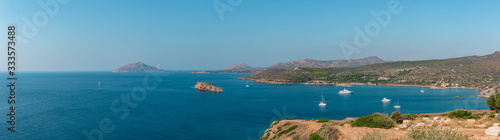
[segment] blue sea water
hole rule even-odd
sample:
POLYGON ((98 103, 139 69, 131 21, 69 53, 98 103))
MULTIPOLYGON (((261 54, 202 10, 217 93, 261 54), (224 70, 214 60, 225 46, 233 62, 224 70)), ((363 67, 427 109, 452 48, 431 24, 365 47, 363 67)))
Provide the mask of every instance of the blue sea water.
MULTIPOLYGON (((355 93, 348 95, 339 95, 338 91, 344 88, 328 85, 303 85, 299 84, 279 85, 254 83, 235 79, 250 74, 191 74, 185 71, 169 73, 122 73, 100 72, 28 72, 20 73, 17 83, 16 108, 16 133, 8 131, 7 115, 0 116, 0 139, 88 139, 84 132, 95 132, 92 137, 98 138, 97 131, 102 134, 102 139, 259 139, 274 120, 289 118, 306 119, 324 118, 331 119, 343 119, 347 117, 358 117, 376 112, 389 113, 397 110, 392 107, 398 101, 402 108, 396 111, 404 113, 424 113, 441 112, 464 108, 471 109, 488 109, 484 99, 474 97, 480 91, 465 89, 426 89, 423 94, 420 87, 359 86, 347 87, 355 93), (224 89, 222 93, 199 92, 193 88, 197 81, 204 81, 209 82, 224 89), (328 106, 322 108, 318 106, 322 93, 328 106), (381 103, 383 97, 393 100, 389 103, 381 103), (462 98, 455 99, 455 95, 462 98), (244 87, 248 83, 250 87, 244 87)), ((2 86, 2 91, 0 105, 0 114, 9 114, 8 91, 7 86, 2 86)))

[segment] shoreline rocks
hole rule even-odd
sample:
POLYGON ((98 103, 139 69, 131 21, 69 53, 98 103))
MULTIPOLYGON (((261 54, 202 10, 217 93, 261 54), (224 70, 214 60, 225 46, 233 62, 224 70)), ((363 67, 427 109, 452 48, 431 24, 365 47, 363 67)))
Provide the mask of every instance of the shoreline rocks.
POLYGON ((215 86, 212 84, 211 83, 198 81, 196 85, 195 84, 195 89, 199 90, 200 91, 204 91, 215 92, 220 93, 218 92, 223 92, 223 89, 219 87, 215 86))

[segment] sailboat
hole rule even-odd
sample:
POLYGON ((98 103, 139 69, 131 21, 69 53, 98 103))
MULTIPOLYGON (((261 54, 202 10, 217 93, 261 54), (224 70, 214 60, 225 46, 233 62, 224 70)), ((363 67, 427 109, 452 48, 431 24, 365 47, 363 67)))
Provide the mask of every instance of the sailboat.
POLYGON ((399 100, 397 100, 397 104, 393 107, 397 109, 401 108, 400 104, 399 106, 399 100))
POLYGON ((320 101, 319 106, 326 106, 325 99, 324 101, 323 95, 322 93, 322 100, 320 101))
POLYGON ((249 86, 247 81, 246 87, 248 88, 249 86))
POLYGON ((420 92, 423 93, 425 92, 422 86, 422 90, 421 88, 420 92))
POLYGON ((100 89, 100 81, 98 81, 98 86, 100 89))

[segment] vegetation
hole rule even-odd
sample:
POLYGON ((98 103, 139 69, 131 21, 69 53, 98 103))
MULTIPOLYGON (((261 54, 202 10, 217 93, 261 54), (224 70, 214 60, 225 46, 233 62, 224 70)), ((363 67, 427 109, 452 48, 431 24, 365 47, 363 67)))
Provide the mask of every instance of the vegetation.
POLYGON ((469 140, 473 138, 469 138, 467 135, 461 134, 456 131, 449 129, 440 129, 432 128, 430 129, 414 129, 410 130, 408 134, 402 139, 415 140, 469 140))
POLYGON ((445 86, 462 86, 476 88, 485 88, 498 86, 500 79, 499 70, 500 72, 500 52, 494 52, 496 53, 484 56, 475 56, 437 60, 412 61, 387 62, 355 67, 335 68, 306 68, 302 67, 290 70, 279 70, 275 69, 263 70, 245 78, 250 79, 261 80, 271 82, 296 83, 302 83, 309 82, 313 80, 321 80, 326 82, 339 83, 360 83, 387 84, 404 84, 415 85, 436 86, 440 87, 442 83, 445 86))
POLYGON ((475 117, 471 116, 472 113, 470 111, 459 109, 451 111, 447 113, 446 112, 446 116, 450 117, 451 118, 457 118, 470 119, 475 117))
POLYGON ((373 113, 375 114, 364 116, 363 116, 357 119, 352 123, 350 124, 354 127, 362 127, 379 128, 383 128, 388 129, 393 127, 394 126, 394 122, 388 115, 379 113, 373 113))
MULTIPOLYGON (((408 132, 409 133, 402 138, 400 139, 405 140, 471 140, 474 138, 471 138, 466 135, 457 132, 457 131, 450 129, 441 129, 431 128, 429 129, 413 129, 408 132)), ((367 132, 366 134, 362 135, 361 140, 386 140, 387 136, 379 131, 375 131, 371 132, 367 132)))
POLYGON ((286 134, 292 131, 298 127, 299 126, 296 125, 292 126, 289 128, 285 130, 280 132, 273 137, 272 139, 274 139, 278 138, 282 135, 286 134))
POLYGON ((495 112, 498 112, 500 108, 500 93, 495 94, 497 95, 492 95, 487 99, 487 103, 490 109, 491 110, 495 110, 495 112))
POLYGON ((292 120, 294 119, 289 117, 287 118, 285 119, 287 120, 292 120))
POLYGON ((330 120, 323 118, 319 119, 317 119, 317 122, 320 123, 328 122, 330 120))
POLYGON ((493 110, 498 111, 499 108, 496 107, 496 97, 495 95, 491 95, 487 100, 487 104, 488 104, 490 110, 493 110))
POLYGON ((403 121, 403 116, 400 112, 396 111, 392 113, 390 117, 394 122, 398 123, 402 123, 403 121))
POLYGON ((277 120, 277 121, 273 123, 270 127, 271 128, 275 125, 276 125, 282 120, 277 120))
POLYGON ((379 131, 372 131, 374 132, 369 133, 371 132, 366 132, 366 134, 361 136, 360 140, 385 140, 387 139, 384 133, 382 133, 379 131))
POLYGON ((283 127, 289 125, 290 125, 290 123, 286 123, 282 125, 283 127))
POLYGON ((341 135, 341 133, 337 128, 329 126, 324 127, 326 128, 321 129, 317 132, 321 137, 326 139, 329 140, 333 140, 338 139, 341 135))
POLYGON ((309 140, 325 140, 317 133, 313 133, 312 135, 311 133, 309 140))

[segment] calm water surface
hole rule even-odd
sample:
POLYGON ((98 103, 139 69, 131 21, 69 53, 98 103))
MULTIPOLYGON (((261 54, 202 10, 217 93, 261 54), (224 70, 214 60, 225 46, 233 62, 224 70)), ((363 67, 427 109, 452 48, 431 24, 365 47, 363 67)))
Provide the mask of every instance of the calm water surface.
MULTIPOLYGON (((112 132, 103 133, 103 139, 258 139, 270 125, 272 121, 289 117, 303 119, 325 118, 330 119, 342 119, 346 117, 358 117, 376 112, 389 113, 396 111, 393 107, 397 100, 402 107, 399 111, 403 113, 423 113, 442 112, 460 108, 475 109, 488 109, 484 99, 473 97, 480 91, 465 89, 426 89, 424 93, 420 93, 420 87, 357 86, 347 87, 355 93, 348 95, 339 95, 338 91, 344 88, 328 85, 282 85, 260 84, 235 79, 250 74, 189 74, 188 72, 156 73, 159 83, 156 87, 147 90, 143 97, 130 96, 135 87, 143 87, 146 78, 146 84, 154 82, 152 77, 145 73, 78 72, 28 72, 19 74, 17 99, 16 105, 17 123, 15 135, 8 131, 7 117, 3 114, 1 126, 0 139, 88 139, 81 131, 99 130, 100 121, 105 120, 113 126, 112 132), (193 88, 197 81, 204 81, 209 82, 224 89, 223 93, 215 93, 199 92, 193 88), (318 106, 322 93, 328 106, 322 108, 318 106), (127 108, 130 114, 124 115, 124 110, 118 111, 117 106, 127 108), (381 103, 383 97, 394 100, 389 103, 381 103), (133 101, 131 105, 126 106, 123 102, 128 99, 133 101), (462 98, 455 99, 455 95, 462 98), (244 87, 248 83, 250 87, 244 87)), ((8 113, 7 94, 1 94, 6 101, 0 102, 0 114, 8 113)), ((1 91, 8 91, 7 86, 2 86, 1 91)))

